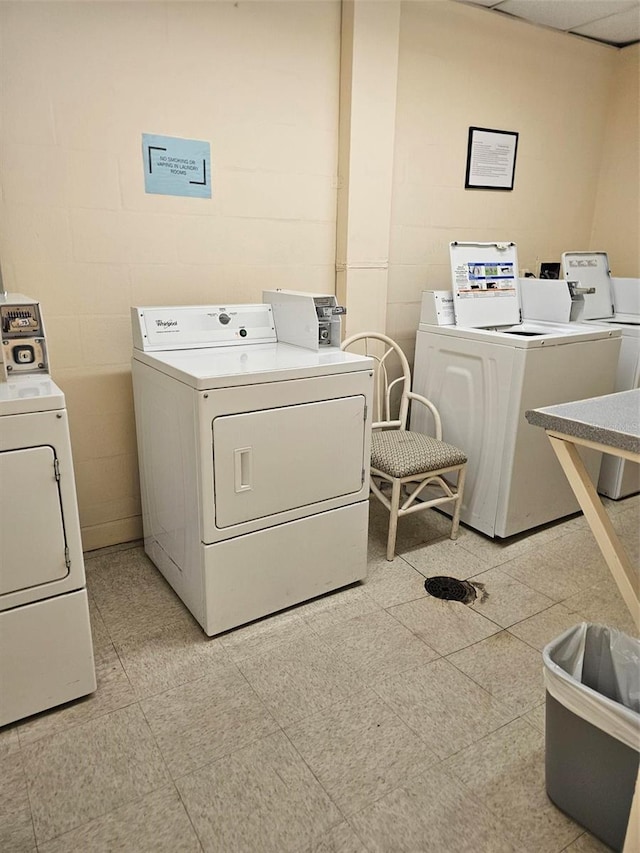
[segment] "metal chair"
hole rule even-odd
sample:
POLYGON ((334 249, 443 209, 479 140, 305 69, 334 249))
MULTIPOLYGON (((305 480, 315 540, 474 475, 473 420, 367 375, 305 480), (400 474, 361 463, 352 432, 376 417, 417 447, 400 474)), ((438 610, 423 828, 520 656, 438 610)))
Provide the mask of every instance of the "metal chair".
POLYGON ((370 489, 390 513, 386 558, 394 560, 398 518, 416 512, 450 502, 454 504, 454 508, 450 538, 457 539, 467 460, 466 455, 456 447, 443 441, 441 420, 437 409, 428 399, 411 391, 411 377, 409 364, 401 348, 391 338, 379 333, 366 332, 350 336, 341 345, 342 350, 353 349, 375 359, 374 414, 371 453, 370 489), (426 406, 432 414, 435 436, 410 431, 406 429, 410 404, 415 402, 426 406), (438 487, 436 497, 425 496, 419 500, 428 486, 438 487), (443 476, 457 473, 456 486, 451 485, 443 476), (390 498, 382 490, 389 483, 391 487, 390 498), (392 417, 392 409, 397 413, 397 417, 392 417))

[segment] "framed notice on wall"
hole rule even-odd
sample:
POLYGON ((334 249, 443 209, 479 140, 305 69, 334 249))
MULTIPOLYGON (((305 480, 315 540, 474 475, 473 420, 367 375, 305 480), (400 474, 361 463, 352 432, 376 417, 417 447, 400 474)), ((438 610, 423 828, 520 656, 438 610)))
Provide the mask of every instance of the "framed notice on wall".
POLYGON ((504 190, 513 190, 516 156, 519 134, 514 132, 476 127, 470 127, 469 132, 465 184, 465 188, 504 190))

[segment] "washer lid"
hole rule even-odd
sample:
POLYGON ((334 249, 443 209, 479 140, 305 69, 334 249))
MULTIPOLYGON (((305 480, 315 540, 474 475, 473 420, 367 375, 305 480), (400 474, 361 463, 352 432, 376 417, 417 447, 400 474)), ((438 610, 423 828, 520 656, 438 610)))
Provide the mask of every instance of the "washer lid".
POLYGON ((450 243, 452 286, 456 324, 465 327, 480 327, 503 326, 520 323, 520 308, 517 249, 513 242, 494 242, 490 243, 472 242, 455 242, 450 243))
POLYGON ((48 377, 30 376, 26 375, 4 382, 0 382, 0 416, 40 412, 62 409, 66 408, 64 394, 58 386, 48 377))
POLYGON ((592 341, 610 338, 620 338, 622 334, 620 328, 589 323, 577 323, 573 322, 566 324, 542 321, 528 321, 509 327, 503 327, 499 329, 466 327, 454 325, 440 326, 420 324, 418 329, 434 334, 490 343, 513 348, 530 350, 542 347, 546 349, 584 341, 592 341))
POLYGON ((235 386, 321 376, 372 369, 373 363, 370 358, 334 349, 323 351, 316 351, 281 343, 225 347, 218 347, 149 353, 134 350, 133 359, 143 363, 199 390, 204 390, 235 386))
POLYGON ((584 293, 584 308, 579 320, 600 319, 611 317, 614 313, 610 271, 608 257, 606 252, 564 252, 562 256, 562 265, 563 275, 566 280, 577 281, 580 288, 595 288, 595 293, 584 293))
POLYGON ((640 278, 622 277, 612 277, 611 281, 615 314, 618 315, 632 316, 636 324, 640 323, 640 278))

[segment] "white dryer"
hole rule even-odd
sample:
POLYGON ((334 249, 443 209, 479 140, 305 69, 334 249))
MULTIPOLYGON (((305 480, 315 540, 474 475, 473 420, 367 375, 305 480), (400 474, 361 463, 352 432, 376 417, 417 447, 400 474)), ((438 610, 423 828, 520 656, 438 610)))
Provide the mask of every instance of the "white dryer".
POLYGON ((271 305, 132 308, 134 347, 132 367, 139 456, 145 551, 210 636, 366 577, 372 366, 370 359, 341 352, 338 348, 309 349, 277 342, 271 305))
POLYGON ((0 299, 3 340, 3 370, 9 378, 0 384, 0 726, 93 692, 96 688, 93 653, 67 413, 63 393, 48 376, 44 338, 38 303, 16 293, 0 299))
MULTIPOLYGON (((616 278, 611 276, 607 254, 603 252, 568 252, 562 254, 562 272, 565 279, 578 281, 582 289, 594 291, 585 294, 579 305, 580 309, 576 316, 577 321, 618 328, 623 335, 616 379, 616 392, 640 388, 640 278, 616 278)), ((640 491, 640 465, 611 455, 604 454, 598 484, 598 492, 613 499, 619 499, 640 491)))
MULTIPOLYGON (((469 454, 461 521, 492 537, 507 537, 579 511, 579 507, 544 433, 528 424, 523 414, 527 409, 612 393, 620 343, 620 331, 569 324, 521 322, 516 246, 511 243, 456 243, 451 246, 454 306, 457 324, 441 325, 421 321, 417 334, 414 370, 414 390, 432 400, 440 410, 445 438, 469 454)), ((429 415, 418 411, 411 419, 411 429, 428 432, 432 429, 429 415)), ((584 457, 592 478, 597 479, 601 456, 590 451, 584 457)), ((425 316, 432 317, 432 297, 423 297, 425 316)))

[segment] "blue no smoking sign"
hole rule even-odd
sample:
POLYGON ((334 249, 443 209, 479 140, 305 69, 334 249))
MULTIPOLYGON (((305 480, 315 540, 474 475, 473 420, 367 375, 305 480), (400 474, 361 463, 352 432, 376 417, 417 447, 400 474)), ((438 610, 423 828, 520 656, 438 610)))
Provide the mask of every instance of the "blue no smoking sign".
POLYGON ((142 139, 144 172, 145 176, 145 192, 150 193, 192 197, 211 198, 210 143, 203 141, 186 139, 149 134, 143 134, 142 139))

